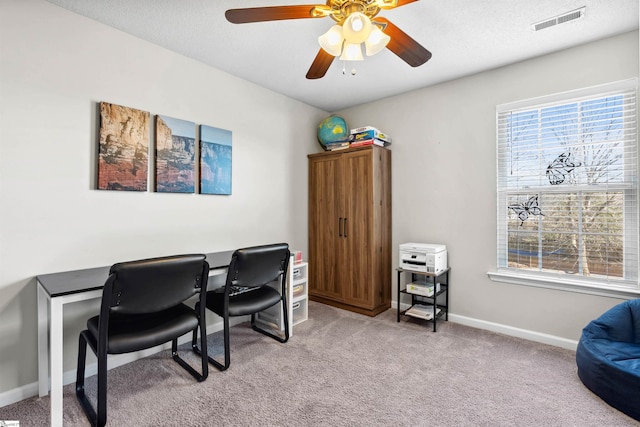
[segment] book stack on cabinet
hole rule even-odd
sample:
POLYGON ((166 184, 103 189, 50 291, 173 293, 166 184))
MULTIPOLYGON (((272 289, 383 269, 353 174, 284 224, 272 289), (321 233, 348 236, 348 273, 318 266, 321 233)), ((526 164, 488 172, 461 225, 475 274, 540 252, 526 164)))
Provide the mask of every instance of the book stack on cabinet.
POLYGON ((376 145, 385 147, 391 145, 391 137, 387 134, 371 126, 366 126, 358 128, 351 129, 349 138, 350 146, 355 147, 371 145, 376 145))

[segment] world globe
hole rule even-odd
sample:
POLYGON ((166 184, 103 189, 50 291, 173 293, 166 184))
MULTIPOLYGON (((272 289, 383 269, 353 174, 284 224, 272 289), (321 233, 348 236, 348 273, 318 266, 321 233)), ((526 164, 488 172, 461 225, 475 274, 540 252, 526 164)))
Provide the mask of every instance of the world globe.
POLYGON ((337 115, 331 115, 320 122, 317 131, 317 136, 319 143, 325 146, 334 142, 347 139, 349 135, 349 130, 345 119, 337 115))

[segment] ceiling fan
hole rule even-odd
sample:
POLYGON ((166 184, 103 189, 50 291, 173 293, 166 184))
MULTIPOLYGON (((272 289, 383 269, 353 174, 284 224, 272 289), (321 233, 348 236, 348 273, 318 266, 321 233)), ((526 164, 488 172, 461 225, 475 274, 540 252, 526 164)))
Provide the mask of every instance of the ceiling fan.
POLYGON ((419 0, 327 0, 326 5, 297 5, 258 7, 227 10, 225 14, 228 21, 236 24, 280 20, 330 17, 337 22, 327 33, 319 37, 320 49, 306 75, 306 79, 317 79, 324 76, 336 56, 346 60, 362 60, 361 42, 365 44, 367 55, 371 56, 385 47, 412 67, 420 66, 430 59, 432 54, 426 49, 387 19, 376 15, 382 10, 387 10, 413 3, 419 0))

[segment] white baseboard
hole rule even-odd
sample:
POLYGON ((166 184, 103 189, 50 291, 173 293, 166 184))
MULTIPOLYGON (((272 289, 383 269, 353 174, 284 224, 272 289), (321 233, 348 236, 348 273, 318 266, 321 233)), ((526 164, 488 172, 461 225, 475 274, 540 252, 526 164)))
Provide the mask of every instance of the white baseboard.
POLYGON ((542 333, 501 324, 490 322, 450 313, 448 317, 450 321, 464 325, 499 333, 511 336, 554 346, 574 351, 577 349, 578 341, 542 333))
POLYGON ((2 393, 0 393, 0 408, 4 406, 9 405, 34 396, 38 396, 38 382, 34 382, 2 393))
MULTIPOLYGON (((0 408, 20 401, 38 395, 38 381, 1 393, 0 394, 0 408)), ((163 345, 137 352, 109 356, 108 363, 108 369, 112 369, 150 355, 154 354, 163 350, 171 348, 171 342, 163 345)), ((64 372, 63 380, 64 386, 76 382, 76 369, 64 372)), ((215 323, 207 325, 207 335, 222 330, 223 326, 222 321, 220 320, 215 323)), ((85 376, 88 377, 97 374, 97 363, 86 364, 85 371, 85 376)), ((230 327, 248 320, 249 316, 244 316, 230 319, 230 327)), ((191 341, 191 333, 181 337, 178 341, 180 345, 191 341)), ((90 349, 87 354, 91 354, 90 349)))
MULTIPOLYGON (((486 321, 465 316, 457 315, 453 313, 449 313, 448 318, 449 321, 467 326, 499 333, 506 335, 563 348, 574 351, 577 349, 578 341, 568 339, 538 332, 514 327, 507 325, 486 321)), ((411 306, 408 304, 402 304, 401 309, 407 309, 411 306)), ((392 302, 392 308, 397 308, 396 302, 392 302)))

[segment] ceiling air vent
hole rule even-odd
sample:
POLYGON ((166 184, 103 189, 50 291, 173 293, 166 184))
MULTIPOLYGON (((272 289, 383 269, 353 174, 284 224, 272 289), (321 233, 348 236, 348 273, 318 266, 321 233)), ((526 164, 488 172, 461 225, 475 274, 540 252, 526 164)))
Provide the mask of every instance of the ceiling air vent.
POLYGON ((533 31, 537 31, 557 25, 561 24, 577 19, 584 17, 586 7, 584 6, 580 8, 557 16, 552 18, 547 19, 530 25, 533 31))

